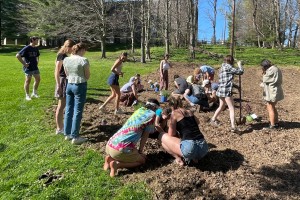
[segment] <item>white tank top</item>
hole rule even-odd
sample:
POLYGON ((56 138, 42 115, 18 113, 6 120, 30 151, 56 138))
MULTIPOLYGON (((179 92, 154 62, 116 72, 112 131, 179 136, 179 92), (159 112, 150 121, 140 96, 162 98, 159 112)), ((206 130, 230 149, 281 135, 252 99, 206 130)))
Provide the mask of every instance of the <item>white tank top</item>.
POLYGON ((165 62, 163 64, 163 70, 169 70, 170 68, 170 67, 169 63, 165 62))

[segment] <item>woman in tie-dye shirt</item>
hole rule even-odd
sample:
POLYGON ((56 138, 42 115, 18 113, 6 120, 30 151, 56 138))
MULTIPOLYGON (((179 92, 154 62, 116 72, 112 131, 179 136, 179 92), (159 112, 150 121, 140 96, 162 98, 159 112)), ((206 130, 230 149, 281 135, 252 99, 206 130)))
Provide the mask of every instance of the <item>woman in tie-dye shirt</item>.
POLYGON ((155 124, 154 126, 155 118, 155 111, 159 106, 159 102, 155 99, 149 99, 144 107, 139 108, 126 122, 109 140, 106 146, 106 153, 109 154, 105 157, 104 170, 111 169, 110 176, 113 177, 119 168, 130 168, 135 167, 141 165, 145 163, 145 156, 143 153, 143 149, 150 133, 153 133, 155 130, 155 124), (139 149, 136 148, 137 144, 140 140, 139 149))

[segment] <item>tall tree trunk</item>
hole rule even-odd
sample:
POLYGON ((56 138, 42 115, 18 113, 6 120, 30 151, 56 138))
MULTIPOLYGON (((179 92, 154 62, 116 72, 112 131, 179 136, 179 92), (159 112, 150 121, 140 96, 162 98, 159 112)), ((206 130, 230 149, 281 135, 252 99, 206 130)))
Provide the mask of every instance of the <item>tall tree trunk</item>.
POLYGON ((231 29, 232 27, 231 32, 231 39, 230 54, 232 56, 234 56, 235 39, 235 0, 232 0, 232 24, 231 29))
POLYGON ((296 46, 297 40, 297 36, 299 28, 299 24, 297 23, 296 25, 294 34, 292 47, 295 48, 296 46))
POLYGON ((190 0, 190 18, 190 44, 189 42, 190 50, 190 57, 193 59, 195 59, 195 48, 196 32, 196 27, 195 22, 196 24, 196 19, 195 14, 196 16, 197 2, 199 1, 190 0))
POLYGON ((180 18, 179 20, 180 14, 180 10, 179 1, 181 0, 176 0, 176 6, 175 4, 176 14, 176 25, 175 40, 175 47, 178 48, 179 46, 180 29, 180 18))
POLYGON ((280 22, 280 0, 274 0, 274 14, 275 28, 276 42, 279 49, 282 49, 281 39, 280 22))
POLYGON ((145 56, 145 0, 142 0, 141 9, 141 21, 142 25, 141 36, 141 61, 142 63, 146 63, 145 56))
POLYGON ((165 53, 168 54, 170 53, 170 38, 169 34, 170 22, 169 18, 170 8, 170 0, 165 0, 165 25, 164 29, 165 39, 165 53))
POLYGON ((213 0, 213 9, 214 13, 213 20, 213 42, 212 40, 213 44, 216 44, 216 30, 217 16, 217 0, 213 0))
POLYGON ((150 49, 150 42, 151 34, 150 36, 151 32, 151 18, 150 20, 151 15, 150 11, 151 7, 151 0, 147 0, 147 17, 145 25, 146 24, 145 30, 146 29, 145 45, 146 51, 146 59, 151 60, 150 49))
POLYGON ((101 40, 100 38, 101 42, 101 58, 106 58, 106 30, 105 13, 105 5, 104 0, 100 0, 101 16, 100 15, 101 25, 101 40))

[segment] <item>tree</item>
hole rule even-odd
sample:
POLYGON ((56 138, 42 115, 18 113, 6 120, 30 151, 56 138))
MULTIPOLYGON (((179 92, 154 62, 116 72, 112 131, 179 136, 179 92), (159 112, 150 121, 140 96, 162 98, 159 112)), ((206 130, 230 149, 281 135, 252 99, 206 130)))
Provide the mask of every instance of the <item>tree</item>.
POLYGON ((209 22, 210 20, 213 30, 212 43, 212 44, 216 44, 216 31, 217 15, 217 0, 209 0, 208 2, 213 11, 213 14, 211 14, 210 12, 206 12, 208 13, 209 22))

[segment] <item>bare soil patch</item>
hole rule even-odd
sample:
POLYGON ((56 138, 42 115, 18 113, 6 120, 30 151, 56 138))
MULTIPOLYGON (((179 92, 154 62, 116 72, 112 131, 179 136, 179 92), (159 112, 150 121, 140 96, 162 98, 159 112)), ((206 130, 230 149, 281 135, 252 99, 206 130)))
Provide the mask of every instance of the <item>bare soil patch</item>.
MULTIPOLYGON (((261 122, 253 121, 239 127, 245 132, 238 134, 230 133, 228 109, 221 114, 220 120, 223 124, 220 128, 214 128, 206 122, 213 115, 214 111, 204 113, 194 112, 201 122, 200 127, 210 147, 209 153, 199 164, 181 167, 175 164, 173 158, 163 151, 156 139, 149 139, 146 146, 147 163, 139 168, 119 171, 119 176, 126 181, 136 182, 144 181, 153 192, 153 199, 300 199, 300 103, 300 83, 298 79, 300 75, 300 70, 294 67, 283 68, 284 81, 283 86, 285 95, 285 99, 277 105, 282 130, 265 132, 261 129, 269 123, 265 104, 262 98, 262 90, 259 86, 261 78, 261 72, 259 68, 246 68, 245 73, 242 77, 242 104, 251 106, 253 112, 262 118, 261 122)), ((129 114, 114 116, 111 103, 111 112, 107 114, 99 113, 98 106, 107 98, 103 96, 98 99, 88 99, 85 109, 82 130, 90 142, 83 145, 97 150, 104 156, 106 142, 122 125, 134 110, 130 107, 124 108, 129 114)), ((193 68, 186 64, 178 64, 170 70, 170 81, 175 73, 185 77, 192 74, 193 68)), ((153 91, 145 91, 140 93, 142 101, 152 97, 160 98, 158 94, 153 91)), ((158 80, 158 74, 154 73, 147 76, 148 80, 158 80)), ((239 116, 239 103, 236 101, 236 116, 239 116)), ((147 81, 144 76, 143 82, 147 89, 147 81)), ((170 89, 175 88, 171 82, 170 89)), ((234 94, 237 99, 238 94, 234 94)), ((247 114, 243 110, 243 115, 247 114)))

